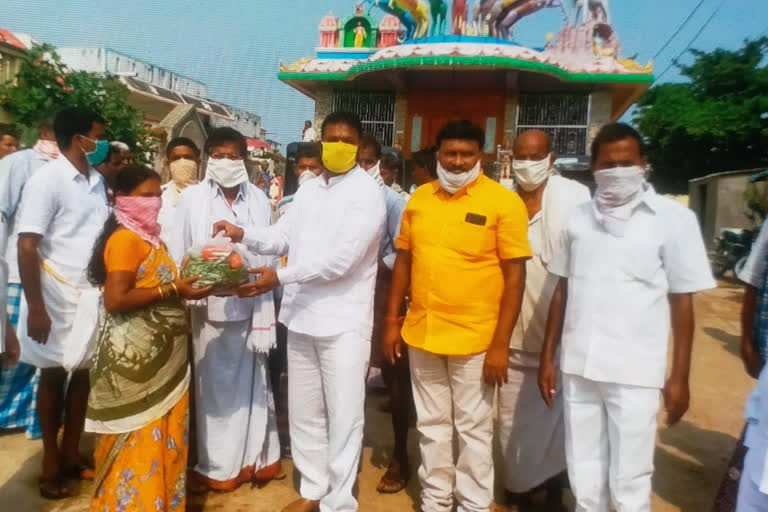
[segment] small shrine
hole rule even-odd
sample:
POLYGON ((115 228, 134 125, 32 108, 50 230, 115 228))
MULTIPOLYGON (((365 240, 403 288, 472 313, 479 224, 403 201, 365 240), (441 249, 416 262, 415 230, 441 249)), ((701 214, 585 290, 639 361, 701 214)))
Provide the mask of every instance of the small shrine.
POLYGON ((407 155, 433 145, 438 131, 448 120, 469 119, 487 130, 486 158, 498 160, 520 131, 536 127, 551 134, 556 151, 561 155, 586 156, 590 142, 602 124, 619 119, 653 82, 653 65, 626 56, 611 21, 607 0, 455 0, 366 0, 352 5, 353 13, 341 20, 329 13, 320 23, 320 45, 315 55, 281 67, 278 79, 316 101, 315 119, 318 126, 331 110, 342 109, 356 112, 369 130, 385 144, 401 148, 407 155), (553 9, 562 14, 561 30, 541 35, 541 47, 522 46, 514 40, 515 28, 543 9, 553 9))

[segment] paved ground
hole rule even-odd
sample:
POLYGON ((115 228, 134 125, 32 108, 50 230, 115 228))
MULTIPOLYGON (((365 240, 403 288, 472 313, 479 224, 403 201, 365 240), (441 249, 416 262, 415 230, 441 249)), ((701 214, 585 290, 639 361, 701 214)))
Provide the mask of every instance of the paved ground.
MULTIPOLYGON (((693 405, 684 422, 672 429, 661 428, 656 456, 657 470, 654 479, 654 512, 708 512, 732 450, 743 425, 741 418, 744 399, 754 383, 744 374, 738 357, 740 290, 732 284, 724 283, 718 290, 704 294, 697 301, 697 335, 692 378, 693 405)), ((85 485, 77 498, 58 503, 47 502, 37 497, 36 478, 40 463, 41 443, 27 441, 23 435, 11 433, 0 437, 0 509, 17 512, 38 511, 63 512, 87 510, 91 489, 85 485)), ((418 485, 413 481, 406 492, 393 496, 379 496, 374 489, 383 471, 392 444, 388 417, 377 411, 381 398, 374 395, 369 401, 363 465, 359 485, 360 510, 366 512, 415 511, 414 501, 418 501, 418 485)), ((263 512, 278 511, 297 496, 292 468, 286 461, 289 478, 260 489, 245 487, 230 495, 211 495, 191 502, 187 508, 192 511, 263 512)), ((411 435, 411 453, 416 457, 415 435, 411 435)))

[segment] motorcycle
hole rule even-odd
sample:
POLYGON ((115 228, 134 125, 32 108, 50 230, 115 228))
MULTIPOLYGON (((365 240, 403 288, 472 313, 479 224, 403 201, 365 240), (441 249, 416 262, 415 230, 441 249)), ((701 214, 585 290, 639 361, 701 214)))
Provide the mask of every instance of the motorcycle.
POLYGON ((735 276, 745 263, 752 246, 754 234, 752 230, 727 228, 722 228, 715 240, 715 248, 711 255, 711 262, 713 274, 717 278, 723 277, 726 272, 731 269, 735 276))

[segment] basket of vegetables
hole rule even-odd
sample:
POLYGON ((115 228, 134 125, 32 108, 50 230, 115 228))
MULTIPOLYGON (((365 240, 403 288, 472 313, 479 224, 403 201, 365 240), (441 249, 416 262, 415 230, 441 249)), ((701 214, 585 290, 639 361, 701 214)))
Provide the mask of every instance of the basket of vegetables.
POLYGON ((200 279, 194 283, 193 287, 202 288, 210 286, 217 295, 234 294, 238 286, 250 280, 242 249, 222 236, 218 235, 204 246, 199 248, 194 248, 187 253, 182 263, 181 272, 182 277, 196 276, 200 279))

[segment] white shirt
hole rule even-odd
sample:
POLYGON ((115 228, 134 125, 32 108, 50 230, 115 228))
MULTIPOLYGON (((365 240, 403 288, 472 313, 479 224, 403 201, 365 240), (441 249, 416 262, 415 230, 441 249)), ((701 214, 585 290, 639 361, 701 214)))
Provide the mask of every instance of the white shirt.
POLYGON ((574 181, 553 175, 549 178, 542 196, 541 210, 529 220, 528 229, 529 243, 534 256, 526 262, 526 282, 520 314, 510 340, 510 349, 539 354, 543 345, 550 302, 559 278, 547 270, 551 250, 544 248, 553 240, 558 244, 570 213, 579 205, 589 200, 590 196, 588 188, 574 181))
POLYGON ((178 200, 180 196, 172 180, 161 187, 162 191, 161 197, 162 201, 162 206, 158 216, 158 222, 161 227, 161 239, 167 244, 169 243, 172 231, 175 224, 175 214, 178 200))
POLYGON ((13 153, 0 160, 0 212, 6 233, 2 242, 7 244, 0 249, 4 254, 8 267, 8 283, 21 283, 18 268, 17 245, 18 235, 16 219, 24 188, 29 178, 39 169, 49 161, 44 155, 33 149, 28 149, 13 153))
MULTIPOLYGON (((247 182, 240 185, 240 190, 234 202, 230 206, 223 194, 219 185, 207 178, 200 183, 187 187, 178 198, 173 228, 170 233, 168 245, 170 253, 178 265, 189 250, 195 248, 202 249, 213 237, 212 229, 215 222, 223 220, 247 230, 269 227, 271 217, 271 208, 267 197, 255 186, 247 182)), ((218 297, 212 296, 207 299, 208 320, 217 322, 246 320, 252 317, 254 306, 254 298, 243 299, 236 297, 218 297)), ((251 263, 255 266, 266 264, 266 260, 251 263)))
POLYGON ((310 127, 305 130, 303 134, 302 141, 303 142, 313 142, 317 141, 317 133, 314 127, 310 127))
POLYGON ((596 381, 659 388, 664 384, 670 328, 669 294, 685 294, 715 287, 697 219, 691 211, 676 202, 657 195, 651 187, 646 193, 642 202, 632 214, 624 237, 617 237, 606 232, 596 220, 591 202, 581 205, 575 209, 564 231, 560 250, 556 251, 549 266, 549 272, 568 278, 568 297, 562 337, 561 371, 596 381))
POLYGON ((287 268, 278 269, 278 278, 285 289, 280 314, 280 321, 294 332, 314 336, 334 336, 354 330, 369 340, 372 332, 373 301, 380 241, 384 229, 386 210, 383 195, 378 185, 359 167, 346 174, 334 177, 327 181, 321 176, 304 184, 296 194, 291 207, 274 227, 245 233, 244 243, 253 251, 260 254, 284 254, 290 251, 287 268))
POLYGON ((29 178, 23 193, 16 231, 21 234, 28 233, 42 235, 42 240, 38 248, 41 259, 48 261, 59 274, 73 285, 82 286, 87 284, 86 270, 90 259, 95 241, 101 232, 110 213, 103 178, 95 169, 90 168, 88 178, 79 172, 65 156, 61 157, 43 166, 29 178))
POLYGON ((764 222, 753 244, 745 264, 739 272, 737 276, 739 280, 758 289, 762 287, 766 268, 766 257, 768 254, 768 222, 764 222))

